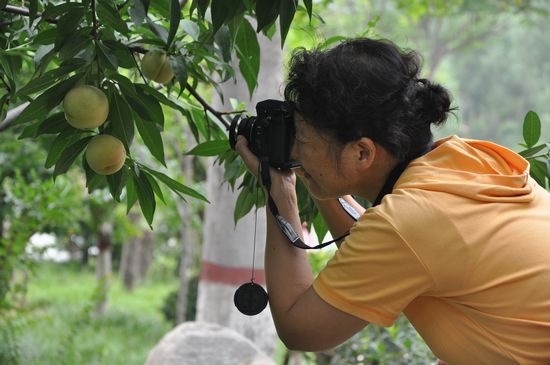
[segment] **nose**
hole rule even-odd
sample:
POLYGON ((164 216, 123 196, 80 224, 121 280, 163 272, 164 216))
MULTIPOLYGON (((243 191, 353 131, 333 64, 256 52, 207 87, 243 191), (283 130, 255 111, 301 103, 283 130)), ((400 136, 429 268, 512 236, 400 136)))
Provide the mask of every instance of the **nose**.
POLYGON ((293 141, 290 151, 290 157, 291 161, 296 162, 296 167, 292 168, 294 172, 301 176, 304 174, 305 170, 304 170, 299 162, 297 150, 295 141, 293 141))

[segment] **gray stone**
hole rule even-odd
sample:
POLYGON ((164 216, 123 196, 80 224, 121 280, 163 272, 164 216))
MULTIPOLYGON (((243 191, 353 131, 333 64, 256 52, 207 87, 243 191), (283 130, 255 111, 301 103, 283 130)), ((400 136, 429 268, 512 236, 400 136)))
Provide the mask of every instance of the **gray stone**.
POLYGON ((264 353, 251 341, 231 329, 216 324, 201 322, 184 322, 165 335, 161 340, 150 352, 145 365, 275 365, 275 362, 264 353))

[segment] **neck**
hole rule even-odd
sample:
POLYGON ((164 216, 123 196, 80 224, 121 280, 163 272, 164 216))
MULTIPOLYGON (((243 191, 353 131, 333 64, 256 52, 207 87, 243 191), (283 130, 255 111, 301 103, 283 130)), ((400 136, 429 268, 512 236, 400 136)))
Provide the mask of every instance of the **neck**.
POLYGON ((368 200, 369 202, 374 203, 377 197, 383 188, 391 173, 398 164, 398 161, 383 148, 378 146, 376 153, 377 153, 377 157, 373 164, 365 174, 365 180, 361 185, 362 189, 358 195, 368 200))

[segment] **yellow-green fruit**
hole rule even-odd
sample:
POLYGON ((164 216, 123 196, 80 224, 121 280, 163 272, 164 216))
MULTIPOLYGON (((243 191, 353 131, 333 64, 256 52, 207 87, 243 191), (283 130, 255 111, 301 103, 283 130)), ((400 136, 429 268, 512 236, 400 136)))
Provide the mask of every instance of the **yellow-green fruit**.
POLYGON ((101 175, 110 175, 115 173, 121 169, 124 164, 126 157, 126 152, 123 143, 118 139, 110 135, 99 135, 91 139, 88 145, 85 156, 88 164, 92 170, 101 175))
POLYGON ((97 128, 105 122, 109 113, 109 106, 107 97, 101 90, 93 86, 87 85, 81 85, 73 88, 64 96, 63 105, 67 122, 72 126, 79 129, 97 128))
POLYGON ((166 54, 160 51, 150 51, 143 57, 141 65, 144 76, 159 83, 166 83, 171 80, 174 76, 173 71, 166 54))

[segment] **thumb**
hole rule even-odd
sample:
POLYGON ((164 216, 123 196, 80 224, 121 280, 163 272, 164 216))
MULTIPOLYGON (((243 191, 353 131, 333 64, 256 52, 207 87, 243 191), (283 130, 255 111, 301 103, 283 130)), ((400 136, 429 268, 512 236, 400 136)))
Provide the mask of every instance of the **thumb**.
POLYGON ((248 169, 256 176, 258 170, 259 162, 258 158, 252 153, 248 147, 248 142, 244 136, 240 135, 236 139, 235 149, 239 154, 243 160, 248 169))

